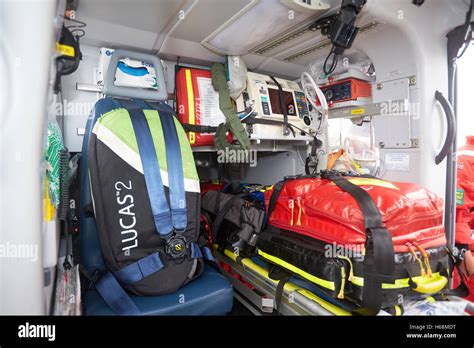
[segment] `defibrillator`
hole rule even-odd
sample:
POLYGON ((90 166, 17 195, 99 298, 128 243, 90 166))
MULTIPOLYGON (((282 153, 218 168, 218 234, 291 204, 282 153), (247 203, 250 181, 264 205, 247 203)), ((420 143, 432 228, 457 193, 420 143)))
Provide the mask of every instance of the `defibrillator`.
MULTIPOLYGON (((313 117, 306 97, 304 92, 296 82, 280 78, 276 78, 272 76, 248 72, 247 77, 247 87, 236 100, 236 107, 238 111, 245 115, 250 115, 258 119, 263 119, 286 122, 308 132, 313 123, 313 117)), ((251 139, 292 140, 311 140, 314 139, 305 132, 285 132, 284 127, 276 125, 256 124, 252 124, 248 131, 251 139)))

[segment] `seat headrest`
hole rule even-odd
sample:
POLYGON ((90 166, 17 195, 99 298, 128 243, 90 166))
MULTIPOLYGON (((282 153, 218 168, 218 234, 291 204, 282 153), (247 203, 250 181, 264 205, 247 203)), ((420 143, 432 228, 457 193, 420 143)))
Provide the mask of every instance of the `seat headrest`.
POLYGON ((106 74, 104 81, 103 93, 107 96, 114 97, 121 97, 157 101, 166 101, 168 96, 164 76, 163 68, 160 59, 156 56, 122 49, 118 49, 113 52, 106 74), (152 65, 156 73, 157 85, 157 89, 149 89, 137 87, 116 86, 115 79, 117 69, 120 61, 125 58, 140 61, 152 65))

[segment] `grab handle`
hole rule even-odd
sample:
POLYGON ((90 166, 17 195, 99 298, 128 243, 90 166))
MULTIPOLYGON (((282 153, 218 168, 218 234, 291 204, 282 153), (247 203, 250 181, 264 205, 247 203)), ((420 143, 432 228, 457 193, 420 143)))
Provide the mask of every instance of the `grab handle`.
POLYGON ((437 273, 432 278, 424 277, 419 277, 419 279, 414 279, 412 280, 414 284, 412 285, 412 289, 417 292, 424 294, 431 294, 436 293, 440 291, 445 288, 448 282, 448 278, 437 273))
POLYGON ((456 122, 452 105, 448 101, 440 91, 436 91, 435 96, 436 100, 441 104, 447 120, 447 133, 445 141, 443 146, 439 154, 435 158, 435 162, 437 166, 445 159, 448 154, 454 143, 456 132, 456 122))

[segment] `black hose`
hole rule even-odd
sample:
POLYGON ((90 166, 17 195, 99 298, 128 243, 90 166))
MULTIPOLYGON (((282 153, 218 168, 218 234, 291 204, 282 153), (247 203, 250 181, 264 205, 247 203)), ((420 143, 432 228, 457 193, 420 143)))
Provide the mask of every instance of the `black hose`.
POLYGON ((65 238, 66 246, 65 259, 63 265, 64 269, 66 270, 71 268, 70 256, 71 254, 71 247, 69 241, 69 205, 69 163, 70 155, 68 149, 64 148, 60 154, 59 163, 60 185, 59 217, 63 234, 65 238))
POLYGON ((65 148, 60 152, 59 165, 60 187, 60 192, 59 219, 62 221, 66 221, 68 215, 69 205, 69 161, 70 155, 68 150, 65 148))
POLYGON ((328 55, 325 60, 323 66, 323 70, 325 75, 327 76, 332 74, 335 70, 339 61, 339 56, 335 51, 334 46, 333 48, 328 55), (331 65, 328 70, 328 64, 329 60, 332 56, 332 61, 331 65))

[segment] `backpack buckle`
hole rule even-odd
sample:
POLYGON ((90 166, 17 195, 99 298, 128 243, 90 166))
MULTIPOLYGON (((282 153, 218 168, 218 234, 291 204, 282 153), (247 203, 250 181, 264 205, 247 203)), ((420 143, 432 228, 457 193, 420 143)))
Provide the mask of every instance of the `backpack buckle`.
POLYGON ((187 255, 187 245, 185 237, 175 234, 174 234, 168 239, 167 239, 165 247, 165 253, 172 259, 178 259, 182 258, 187 255))

